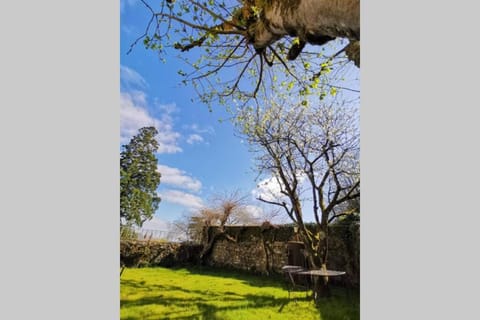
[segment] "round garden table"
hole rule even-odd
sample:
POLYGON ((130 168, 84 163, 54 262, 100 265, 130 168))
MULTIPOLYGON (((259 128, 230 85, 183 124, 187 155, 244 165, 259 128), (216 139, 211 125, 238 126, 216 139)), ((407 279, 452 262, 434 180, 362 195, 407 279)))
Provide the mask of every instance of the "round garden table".
POLYGON ((328 287, 328 278, 330 277, 341 276, 347 273, 344 271, 327 270, 321 269, 316 269, 314 270, 307 270, 296 272, 296 274, 310 276, 312 280, 313 284, 313 288, 312 288, 314 300, 317 301, 320 296, 326 296, 330 295, 330 291, 328 287), (321 286, 318 284, 320 276, 325 279, 323 286, 321 286))

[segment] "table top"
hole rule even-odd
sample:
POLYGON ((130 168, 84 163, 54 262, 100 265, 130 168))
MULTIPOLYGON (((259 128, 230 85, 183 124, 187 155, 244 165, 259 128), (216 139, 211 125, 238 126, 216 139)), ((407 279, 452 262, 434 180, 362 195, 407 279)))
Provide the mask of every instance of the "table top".
POLYGON ((310 270, 300 271, 296 273, 299 274, 304 275, 323 276, 330 276, 328 277, 334 276, 338 276, 343 275, 347 272, 343 271, 327 270, 316 269, 318 270, 310 270))
POLYGON ((290 265, 286 265, 282 267, 281 270, 285 272, 291 272, 295 271, 295 272, 299 271, 303 271, 306 270, 306 269, 300 266, 290 265))

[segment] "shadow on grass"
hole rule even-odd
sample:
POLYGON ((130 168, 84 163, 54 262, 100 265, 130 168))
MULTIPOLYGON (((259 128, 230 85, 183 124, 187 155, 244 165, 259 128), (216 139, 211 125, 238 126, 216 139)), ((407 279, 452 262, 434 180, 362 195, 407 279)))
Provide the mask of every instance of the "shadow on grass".
MULTIPOLYGON (((290 302, 288 298, 275 298, 271 296, 250 294, 244 295, 235 295, 241 298, 235 297, 231 298, 228 296, 223 295, 221 301, 227 304, 231 302, 231 305, 225 306, 219 306, 215 305, 218 297, 199 298, 197 297, 189 299, 168 297, 169 296, 161 294, 156 296, 146 297, 134 300, 122 300, 121 305, 126 308, 133 307, 146 306, 154 304, 158 304, 168 306, 175 306, 175 308, 190 309, 194 306, 196 310, 187 316, 179 316, 176 311, 164 312, 161 317, 156 319, 161 319, 165 320, 170 319, 184 320, 203 319, 213 320, 224 319, 217 315, 224 311, 228 311, 249 308, 278 307, 280 313, 284 306, 290 302)), ((128 317, 123 320, 137 320, 140 318, 132 317, 128 317)), ((196 290, 193 290, 192 295, 196 295, 196 290)), ((188 292, 188 290, 183 291, 188 292)))
POLYGON ((317 302, 316 307, 322 319, 329 320, 360 320, 360 296, 359 289, 351 288, 347 289, 339 287, 332 287, 332 296, 320 298, 317 302))
MULTIPOLYGON (((126 279, 121 279, 122 286, 144 292, 159 293, 158 295, 143 297, 136 299, 121 299, 121 307, 127 309, 133 307, 147 307, 156 305, 169 306, 171 311, 162 312, 161 317, 157 314, 150 317, 139 316, 135 317, 130 316, 122 317, 123 320, 156 319, 168 319, 187 320, 200 319, 217 320, 224 319, 218 316, 223 312, 243 309, 272 308, 281 314, 287 304, 310 300, 310 298, 289 298, 286 291, 285 297, 279 298, 271 295, 253 294, 240 294, 233 291, 229 291, 218 293, 207 290, 194 290, 172 285, 148 284, 144 281, 138 281, 126 279), (184 293, 182 298, 173 297, 171 292, 180 292, 184 293), (178 309, 187 310, 188 315, 178 313, 178 309), (222 301, 222 305, 218 305, 218 301, 222 301)), ((359 320, 359 293, 355 291, 347 291, 342 288, 333 288, 331 297, 320 299, 316 307, 322 320, 359 320)), ((283 278, 254 276, 240 272, 234 272, 227 270, 215 270, 200 268, 191 268, 187 271, 192 274, 213 276, 231 279, 239 280, 253 287, 271 287, 284 288, 283 278)))
MULTIPOLYGON (((178 268, 187 271, 192 274, 220 277, 227 279, 229 278, 242 281, 246 284, 253 286, 269 286, 280 287, 282 286, 283 278, 280 274, 272 274, 268 276, 260 274, 252 274, 251 272, 234 269, 224 268, 214 268, 208 267, 197 266, 193 267, 178 268)), ((171 268, 174 270, 176 268, 171 268)))

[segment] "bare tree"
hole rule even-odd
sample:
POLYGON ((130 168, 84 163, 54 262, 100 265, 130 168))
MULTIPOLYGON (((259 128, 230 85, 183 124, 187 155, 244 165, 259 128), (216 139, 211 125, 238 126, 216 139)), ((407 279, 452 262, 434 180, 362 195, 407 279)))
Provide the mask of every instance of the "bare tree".
POLYGON ((221 236, 236 243, 236 239, 225 233, 225 227, 235 225, 259 225, 263 216, 254 216, 246 196, 243 195, 238 191, 214 195, 209 201, 210 205, 200 209, 190 214, 186 214, 180 219, 174 223, 174 232, 181 234, 186 239, 193 242, 203 244, 203 249, 200 255, 200 259, 205 259, 211 251, 216 240, 221 236))
POLYGON ((299 106, 277 101, 262 109, 244 109, 237 115, 237 129, 249 142, 256 152, 258 169, 263 174, 272 176, 278 187, 280 193, 274 198, 258 197, 262 201, 283 208, 289 217, 299 228, 299 232, 309 254, 310 264, 316 268, 326 268, 328 260, 328 225, 340 217, 358 211, 354 203, 360 196, 359 153, 359 140, 357 108, 328 105, 299 106), (313 230, 307 227, 304 217, 304 203, 306 199, 310 201, 316 226, 313 230))

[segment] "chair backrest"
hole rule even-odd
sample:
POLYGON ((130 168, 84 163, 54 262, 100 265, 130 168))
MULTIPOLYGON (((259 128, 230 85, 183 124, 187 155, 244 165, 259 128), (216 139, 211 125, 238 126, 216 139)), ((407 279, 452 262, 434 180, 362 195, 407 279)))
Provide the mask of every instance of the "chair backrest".
POLYGON ((288 265, 300 266, 304 268, 307 268, 307 260, 304 253, 305 246, 303 242, 293 241, 291 241, 287 243, 287 253, 288 265))

